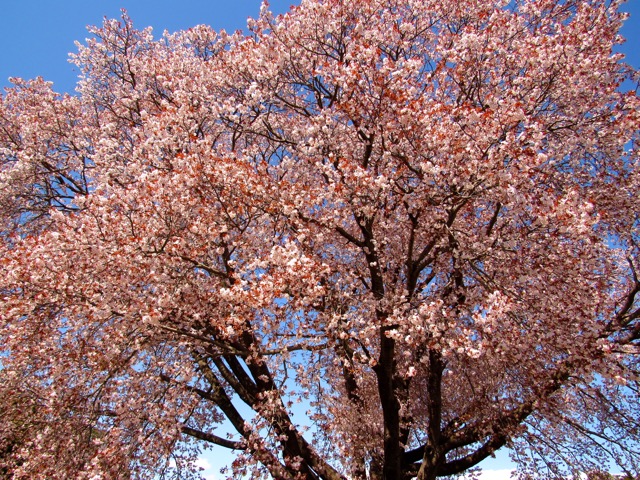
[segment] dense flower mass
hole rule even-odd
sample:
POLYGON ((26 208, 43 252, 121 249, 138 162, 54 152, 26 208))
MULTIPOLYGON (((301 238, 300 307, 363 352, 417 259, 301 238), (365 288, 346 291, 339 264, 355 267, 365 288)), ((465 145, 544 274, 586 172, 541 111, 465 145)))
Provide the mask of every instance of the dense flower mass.
POLYGON ((129 19, 107 20, 73 58, 82 73, 76 96, 57 95, 44 80, 15 80, 0 102, 0 475, 33 479, 186 478, 203 444, 239 451, 233 475, 282 479, 432 479, 464 472, 507 445, 525 473, 560 475, 614 463, 633 475, 639 471, 640 237, 639 97, 622 84, 639 78, 614 50, 622 20, 616 0, 306 0, 276 19, 264 8, 248 34, 216 32, 203 25, 154 40, 150 30, 136 30, 129 19))

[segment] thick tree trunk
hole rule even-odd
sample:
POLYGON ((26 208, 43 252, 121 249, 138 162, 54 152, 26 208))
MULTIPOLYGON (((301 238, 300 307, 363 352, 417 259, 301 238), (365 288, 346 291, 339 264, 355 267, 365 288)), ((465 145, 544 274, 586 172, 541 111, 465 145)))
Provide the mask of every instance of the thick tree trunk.
POLYGON ((383 413, 384 431, 384 459, 382 476, 383 480, 393 480, 400 479, 402 473, 401 468, 402 464, 401 460, 403 452, 400 443, 400 406, 395 392, 393 379, 395 371, 395 341, 386 336, 386 330, 383 326, 380 330, 381 351, 378 364, 375 369, 378 382, 378 389, 383 413))

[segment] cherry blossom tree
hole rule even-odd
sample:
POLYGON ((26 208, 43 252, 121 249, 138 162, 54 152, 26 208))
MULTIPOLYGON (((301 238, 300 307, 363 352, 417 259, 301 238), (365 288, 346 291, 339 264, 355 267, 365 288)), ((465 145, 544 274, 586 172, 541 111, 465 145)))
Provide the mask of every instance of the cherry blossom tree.
POLYGON ((468 471, 503 447, 510 448, 524 475, 557 475, 601 469, 611 461, 631 476, 640 470, 639 370, 640 320, 639 98, 628 86, 638 75, 614 50, 622 20, 617 0, 306 0, 277 19, 264 7, 247 34, 216 32, 203 25, 154 40, 150 30, 136 30, 128 17, 105 21, 73 58, 82 73, 75 96, 57 95, 43 79, 13 81, 0 103, 0 345, 2 370, 0 439, 17 439, 2 454, 0 469, 15 478, 186 478, 204 445, 237 452, 233 475, 282 479, 432 479, 468 471))

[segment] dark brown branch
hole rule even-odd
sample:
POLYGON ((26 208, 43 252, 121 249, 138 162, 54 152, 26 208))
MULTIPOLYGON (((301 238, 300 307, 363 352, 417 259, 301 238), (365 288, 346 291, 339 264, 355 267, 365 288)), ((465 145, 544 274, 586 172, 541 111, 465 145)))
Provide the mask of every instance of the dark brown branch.
POLYGON ((246 429, 245 420, 232 403, 230 399, 222 386, 220 381, 208 364, 204 357, 196 353, 194 356, 199 369, 212 389, 211 393, 207 393, 211 400, 220 408, 235 428, 243 437, 247 438, 250 432, 246 429))
POLYGON ((239 380, 229 368, 225 364, 221 358, 213 358, 212 360, 217 369, 225 380, 238 395, 243 402, 250 406, 254 405, 256 401, 256 393, 255 384, 252 382, 245 383, 239 380))
POLYGON ((502 206, 500 202, 498 202, 496 206, 496 208, 492 217, 487 227, 486 236, 490 236, 499 216, 499 213, 502 206))
POLYGON ((474 452, 462 458, 443 464, 437 468, 436 473, 437 476, 445 476, 458 474, 476 465, 491 455, 500 448, 505 445, 508 440, 508 436, 501 434, 495 434, 484 444, 474 452))
POLYGON ((363 248, 365 245, 363 241, 359 240, 352 235, 343 228, 341 227, 336 227, 337 232, 351 243, 361 248, 363 248))
POLYGON ((186 426, 182 426, 181 431, 185 434, 201 440, 234 450, 243 450, 246 448, 242 442, 234 441, 223 438, 210 433, 205 432, 186 426))

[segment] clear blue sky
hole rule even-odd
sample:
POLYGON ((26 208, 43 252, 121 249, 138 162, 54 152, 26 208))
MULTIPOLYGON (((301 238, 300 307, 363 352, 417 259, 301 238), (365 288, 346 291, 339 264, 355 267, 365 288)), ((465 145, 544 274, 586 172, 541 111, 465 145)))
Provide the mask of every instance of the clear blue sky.
MULTIPOLYGON (((118 18, 122 8, 126 9, 137 28, 152 26, 157 37, 166 29, 172 32, 205 23, 216 29, 236 30, 245 28, 247 18, 258 16, 260 0, 1 0, 0 17, 0 89, 9 86, 8 77, 32 78, 38 76, 54 82, 54 89, 59 92, 73 92, 78 73, 68 61, 68 52, 76 52, 75 41, 82 41, 88 36, 86 25, 100 25, 105 17, 118 18)), ((629 0, 623 8, 632 14, 621 33, 628 39, 621 51, 627 55, 627 62, 640 69, 640 0, 629 0)), ((230 461, 231 457, 209 453, 206 457, 211 466, 206 473, 213 478, 219 467, 230 461)), ((507 457, 502 451, 497 459, 484 462, 482 466, 489 469, 511 468, 507 457)), ((271 0, 271 9, 276 13, 282 13, 299 0, 271 0)), ((497 472, 488 472, 487 478, 499 479, 497 472)))

